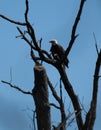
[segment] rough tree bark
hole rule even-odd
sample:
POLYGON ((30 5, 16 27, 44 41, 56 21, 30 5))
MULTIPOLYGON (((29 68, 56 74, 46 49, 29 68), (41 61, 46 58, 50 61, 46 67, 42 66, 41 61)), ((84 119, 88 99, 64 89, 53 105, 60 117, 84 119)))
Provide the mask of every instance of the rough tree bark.
POLYGON ((50 108, 48 98, 48 85, 46 72, 44 67, 40 65, 35 65, 34 69, 35 81, 35 86, 32 91, 34 100, 35 102, 36 110, 36 114, 37 122, 38 130, 51 130, 51 121, 50 116, 51 118, 50 113, 50 108))

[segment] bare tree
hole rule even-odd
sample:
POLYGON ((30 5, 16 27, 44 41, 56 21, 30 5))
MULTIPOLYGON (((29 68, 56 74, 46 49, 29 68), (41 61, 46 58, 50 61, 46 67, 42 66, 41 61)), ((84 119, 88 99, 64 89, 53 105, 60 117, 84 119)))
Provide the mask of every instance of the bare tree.
POLYGON ((26 8, 24 16, 25 18, 25 22, 21 22, 13 20, 1 14, 0 13, 0 17, 11 23, 25 27, 25 31, 22 31, 20 27, 16 27, 20 35, 16 37, 21 37, 30 47, 31 48, 30 55, 32 59, 35 64, 34 72, 36 76, 35 77, 35 87, 34 87, 32 92, 26 92, 18 87, 14 85, 13 86, 10 82, 4 81, 2 80, 3 83, 7 84, 25 94, 27 94, 32 95, 35 100, 36 109, 37 119, 38 130, 50 130, 52 125, 50 121, 50 106, 54 106, 55 108, 60 110, 61 116, 61 121, 57 126, 53 126, 53 130, 66 130, 66 124, 69 125, 73 122, 74 119, 76 119, 78 130, 93 130, 96 117, 97 98, 98 92, 98 82, 100 77, 99 72, 100 72, 101 60, 101 50, 99 51, 96 43, 97 57, 95 68, 92 90, 92 97, 88 112, 87 113, 85 117, 85 120, 83 120, 82 113, 82 106, 79 101, 78 97, 71 82, 69 80, 68 76, 64 67, 63 66, 63 62, 69 54, 75 41, 78 36, 78 34, 76 34, 77 27, 82 13, 85 2, 85 0, 81 0, 77 15, 74 22, 72 29, 71 36, 69 43, 65 51, 65 55, 60 59, 56 60, 49 54, 47 50, 43 50, 41 47, 42 37, 37 43, 35 32, 33 27, 28 19, 29 4, 28 0, 26 0, 26 8), (44 62, 53 66, 57 69, 60 75, 60 95, 58 95, 54 87, 49 79, 48 74, 46 77, 46 73, 43 68, 42 65, 43 61, 44 62), (64 87, 64 88, 71 101, 72 105, 74 109, 74 112, 69 114, 69 115, 66 114, 63 100, 62 95, 62 82, 64 87), (47 84, 48 84, 52 92, 52 94, 56 100, 59 104, 59 106, 53 103, 49 103, 48 99, 48 95, 47 84), (75 118, 72 118, 70 121, 69 119, 75 114, 75 118), (37 99, 42 98, 41 102, 37 99), (45 120, 45 123, 40 121, 45 120), (42 111, 46 111, 43 114, 42 111), (29 37, 26 36, 29 35, 29 37), (43 73, 40 72, 42 71, 43 73), (37 74, 40 73, 39 75, 37 74))

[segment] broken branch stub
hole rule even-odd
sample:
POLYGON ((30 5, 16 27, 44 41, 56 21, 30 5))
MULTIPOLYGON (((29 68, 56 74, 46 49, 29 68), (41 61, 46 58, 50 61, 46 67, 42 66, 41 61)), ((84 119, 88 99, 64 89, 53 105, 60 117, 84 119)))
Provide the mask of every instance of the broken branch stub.
POLYGON ((51 128, 50 113, 50 109, 48 95, 48 88, 47 77, 45 69, 42 65, 35 65, 34 70, 35 85, 32 91, 33 92, 33 96, 35 103, 36 108, 36 112, 37 124, 38 130, 50 130, 51 128))

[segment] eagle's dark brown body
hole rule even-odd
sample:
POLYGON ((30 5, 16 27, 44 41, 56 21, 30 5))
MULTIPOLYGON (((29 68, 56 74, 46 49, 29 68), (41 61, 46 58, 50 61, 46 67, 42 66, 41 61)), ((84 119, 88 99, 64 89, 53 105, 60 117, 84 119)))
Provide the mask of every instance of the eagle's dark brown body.
POLYGON ((65 51, 62 46, 56 43, 56 40, 51 40, 50 43, 52 43, 51 49, 50 50, 52 54, 52 56, 53 56, 55 60, 62 60, 63 58, 63 63, 68 67, 69 60, 67 60, 69 59, 65 57, 65 51))

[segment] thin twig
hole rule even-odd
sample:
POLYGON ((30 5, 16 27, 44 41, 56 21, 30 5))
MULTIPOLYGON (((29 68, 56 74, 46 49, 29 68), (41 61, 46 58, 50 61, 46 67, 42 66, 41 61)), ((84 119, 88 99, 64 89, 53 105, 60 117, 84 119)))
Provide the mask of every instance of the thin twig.
MULTIPOLYGON (((67 127, 71 125, 76 118, 76 117, 74 117, 68 122, 67 127)), ((70 113, 68 117, 70 117, 68 119, 74 114, 78 111, 73 111, 75 112, 70 113)), ((78 116, 81 111, 76 115, 77 116, 78 116)))
POLYGON ((63 100, 62 89, 62 81, 60 77, 60 98, 62 102, 63 100))
POLYGON ((34 53, 32 48, 31 47, 30 55, 33 61, 37 64, 39 64, 38 60, 41 60, 40 57, 36 57, 34 53))
POLYGON ((32 45, 31 41, 28 40, 24 34, 18 26, 17 29, 21 35, 22 36, 22 40, 23 39, 27 42, 29 46, 35 50, 37 49, 32 45))
POLYGON ((96 37, 94 31, 93 34, 95 42, 95 45, 96 49, 98 55, 99 53, 97 43, 96 37))
POLYGON ((51 82, 47 76, 48 82, 48 84, 50 88, 55 99, 59 102, 61 102, 61 100, 59 96, 57 94, 51 82))
POLYGON ((33 113, 33 120, 34 130, 36 130, 36 123, 35 122, 36 110, 34 110, 33 113))
POLYGON ((12 67, 10 67, 10 84, 12 81, 12 67))
POLYGON ((60 110, 60 107, 53 103, 48 104, 60 110))
POLYGON ((67 116, 66 116, 65 120, 58 125, 55 129, 56 130, 60 130, 60 128, 64 126, 67 120, 71 118, 71 116, 75 114, 77 112, 75 111, 71 113, 67 116))
POLYGON ((39 42, 39 46, 41 49, 42 42, 42 38, 40 38, 39 42))
POLYGON ((83 111, 84 111, 86 115, 87 113, 87 112, 85 108, 83 103, 84 101, 84 96, 81 103, 80 99, 79 101, 80 103, 83 111))
POLYGON ((24 94, 28 94, 32 95, 32 93, 28 91, 29 92, 27 92, 23 90, 17 86, 13 85, 9 82, 2 80, 1 81, 1 82, 10 86, 11 87, 16 89, 24 94))
MULTIPOLYGON (((54 97, 58 102, 60 107, 59 107, 61 115, 61 123, 63 123, 66 118, 65 110, 63 101, 62 96, 62 89, 61 78, 60 81, 60 97, 58 96, 52 84, 49 79, 48 77, 48 83, 52 92, 52 93, 54 97)), ((64 126, 65 128, 65 124, 64 122, 64 126)))

